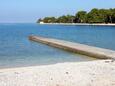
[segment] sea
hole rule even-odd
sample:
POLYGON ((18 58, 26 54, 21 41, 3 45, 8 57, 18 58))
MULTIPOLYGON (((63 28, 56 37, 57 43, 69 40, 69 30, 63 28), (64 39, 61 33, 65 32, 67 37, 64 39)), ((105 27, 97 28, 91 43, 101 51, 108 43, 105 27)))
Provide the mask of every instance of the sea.
POLYGON ((112 50, 115 50, 115 26, 95 26, 71 25, 42 25, 34 23, 0 23, 0 68, 4 68, 21 67, 29 66, 48 65, 60 63, 69 62, 83 62, 87 61, 96 60, 94 58, 66 51, 45 45, 41 43, 38 43, 30 41, 28 38, 30 35, 34 35, 38 36, 47 37, 64 40, 74 42, 88 45, 97 47, 104 48, 112 50))

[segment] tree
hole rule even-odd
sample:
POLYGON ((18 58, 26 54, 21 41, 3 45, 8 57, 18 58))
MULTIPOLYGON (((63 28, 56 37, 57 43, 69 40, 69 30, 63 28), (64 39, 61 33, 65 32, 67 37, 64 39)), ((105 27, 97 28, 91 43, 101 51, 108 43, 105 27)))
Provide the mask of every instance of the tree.
POLYGON ((85 11, 78 11, 80 12, 76 13, 76 18, 80 20, 78 21, 81 23, 86 23, 87 21, 87 12, 85 11))
POLYGON ((88 23, 102 23, 102 17, 101 19, 100 14, 98 9, 95 8, 93 9, 88 13, 87 17, 88 23))
POLYGON ((115 8, 113 9, 112 10, 112 23, 115 23, 115 8))
POLYGON ((108 12, 109 22, 111 23, 115 23, 115 8, 113 9, 109 9, 108 12))
POLYGON ((74 22, 75 16, 71 15, 65 15, 61 16, 57 19, 58 23, 73 23, 74 22))
POLYGON ((45 23, 115 23, 115 8, 113 9, 99 9, 95 8, 93 9, 89 12, 88 13, 85 11, 81 11, 77 12, 75 16, 71 15, 64 15, 57 18, 53 17, 46 17, 43 19, 38 19, 37 23, 40 23, 38 22, 43 21, 45 23))
POLYGON ((67 19, 67 23, 74 23, 75 16, 71 15, 67 15, 66 17, 67 19))
POLYGON ((45 17, 43 20, 44 23, 55 23, 56 22, 56 18, 54 17, 45 17))
POLYGON ((108 10, 104 9, 100 9, 99 12, 99 16, 101 24, 102 23, 108 23, 108 19, 107 14, 108 10))
POLYGON ((68 21, 67 17, 64 15, 62 16, 61 16, 57 19, 59 23, 67 23, 68 21))

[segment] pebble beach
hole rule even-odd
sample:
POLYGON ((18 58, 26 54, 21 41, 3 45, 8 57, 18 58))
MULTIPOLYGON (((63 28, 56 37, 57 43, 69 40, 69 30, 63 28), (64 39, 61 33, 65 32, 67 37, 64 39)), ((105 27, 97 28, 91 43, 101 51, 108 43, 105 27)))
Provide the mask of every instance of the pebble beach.
POLYGON ((38 66, 26 67, 18 68, 14 68, 0 69, 0 86, 115 86, 115 62, 112 60, 97 60, 97 61, 79 62, 61 63, 49 65, 38 66))

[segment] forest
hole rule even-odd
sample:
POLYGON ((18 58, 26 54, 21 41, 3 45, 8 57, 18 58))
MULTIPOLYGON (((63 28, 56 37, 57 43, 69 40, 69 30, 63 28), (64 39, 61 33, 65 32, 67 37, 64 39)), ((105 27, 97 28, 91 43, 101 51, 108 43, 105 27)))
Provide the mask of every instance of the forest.
POLYGON ((115 8, 107 9, 99 9, 95 8, 90 11, 89 12, 85 11, 78 11, 76 14, 72 15, 66 14, 68 15, 64 15, 57 17, 46 17, 42 19, 41 18, 37 20, 37 23, 43 22, 46 23, 115 23, 115 8))

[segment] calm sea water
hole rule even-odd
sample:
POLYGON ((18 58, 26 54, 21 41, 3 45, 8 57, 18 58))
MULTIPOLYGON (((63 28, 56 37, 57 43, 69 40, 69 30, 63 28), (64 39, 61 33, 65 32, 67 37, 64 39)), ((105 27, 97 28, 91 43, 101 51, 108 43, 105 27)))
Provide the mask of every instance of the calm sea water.
POLYGON ((29 35, 35 35, 60 39, 86 44, 99 47, 115 50, 115 27, 113 26, 73 26, 55 25, 48 25, 30 24, 0 24, 0 68, 9 67, 16 67, 37 65, 50 64, 58 63, 63 62, 73 62, 82 61, 91 60, 91 59, 84 56, 68 52, 42 44, 29 41, 28 38, 29 35))

